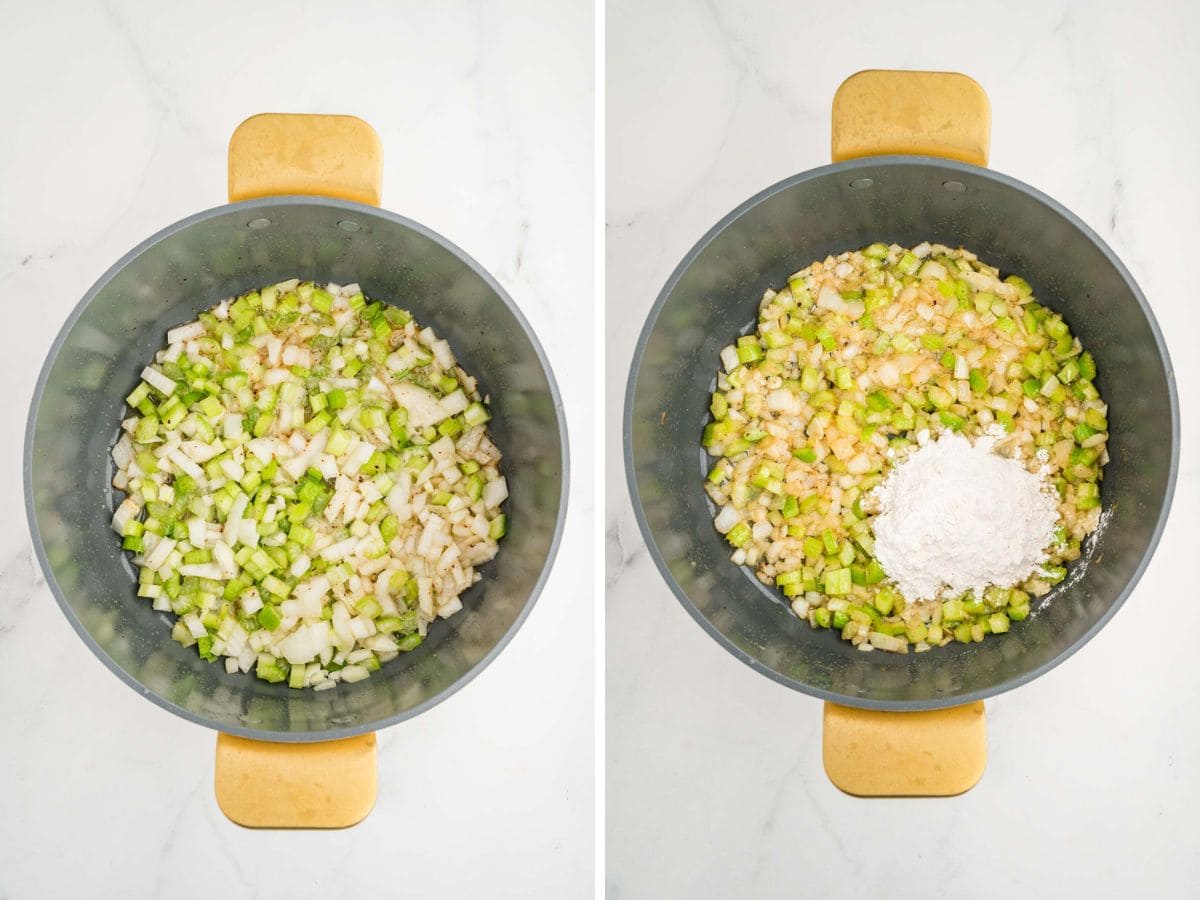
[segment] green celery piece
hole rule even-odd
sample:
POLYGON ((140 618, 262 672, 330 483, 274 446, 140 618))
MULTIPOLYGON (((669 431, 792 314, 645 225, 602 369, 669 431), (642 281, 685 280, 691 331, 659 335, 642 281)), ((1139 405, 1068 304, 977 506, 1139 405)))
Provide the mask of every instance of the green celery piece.
POLYGON ((839 569, 827 570, 824 574, 824 581, 825 593, 832 596, 849 594, 852 586, 852 576, 849 568, 844 567, 839 569))
POLYGON ((258 663, 256 669, 256 675, 261 679, 273 683, 283 682, 288 676, 290 668, 286 661, 261 653, 258 658, 258 663))
POLYGON ((832 556, 838 553, 840 545, 837 538, 829 528, 822 532, 821 537, 826 554, 832 556))
POLYGON ((733 547, 741 547, 751 538, 751 527, 745 522, 739 522, 726 533, 726 539, 733 547))
POLYGON ((1079 373, 1080 377, 1089 382, 1094 381, 1097 373, 1094 360, 1090 352, 1085 351, 1080 356, 1078 360, 1079 373))
POLYGON ((414 650, 422 644, 423 638, 418 634, 410 634, 400 639, 397 643, 397 650, 400 652, 408 652, 414 650))
POLYGON ((815 449, 811 447, 792 449, 792 456, 801 461, 810 464, 816 462, 817 456, 815 449))
POLYGON ((504 537, 507 533, 507 516, 502 514, 495 517, 491 522, 489 528, 489 538, 497 541, 504 537))

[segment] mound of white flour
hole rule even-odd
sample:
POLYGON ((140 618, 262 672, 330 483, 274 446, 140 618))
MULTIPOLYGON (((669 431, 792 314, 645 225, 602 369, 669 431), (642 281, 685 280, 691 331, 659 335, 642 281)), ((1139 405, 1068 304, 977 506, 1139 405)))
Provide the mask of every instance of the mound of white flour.
POLYGON ((874 523, 876 558, 907 601, 959 595, 970 589, 978 593, 988 586, 1010 587, 1024 580, 1045 560, 1058 520, 1056 497, 1043 478, 1028 471, 1020 462, 996 454, 994 437, 982 436, 974 442, 948 431, 932 442, 925 442, 891 472, 872 493, 880 511, 874 523))

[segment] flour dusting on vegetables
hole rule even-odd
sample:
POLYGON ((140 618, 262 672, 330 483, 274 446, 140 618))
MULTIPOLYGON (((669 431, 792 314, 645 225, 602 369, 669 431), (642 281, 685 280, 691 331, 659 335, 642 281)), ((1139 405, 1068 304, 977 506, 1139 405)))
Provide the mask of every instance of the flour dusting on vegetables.
POLYGON ((923 651, 952 642, 981 641, 1030 616, 1031 598, 1045 595, 1067 577, 1066 564, 1081 557, 1081 543, 1100 523, 1100 485, 1107 456, 1107 407, 1096 388, 1096 364, 1060 315, 1038 302, 1026 280, 985 264, 969 251, 926 243, 910 249, 881 243, 814 263, 762 298, 755 331, 724 348, 702 443, 713 461, 705 486, 716 508, 715 525, 733 548, 732 560, 784 592, 795 614, 815 628, 834 629, 862 650, 923 651), (979 515, 1002 494, 1013 506, 990 511, 1014 527, 968 521, 969 536, 954 531, 962 516, 979 515), (963 437, 917 460, 918 435, 963 437), (936 478, 930 464, 974 467, 973 474, 995 480, 983 484, 957 470, 936 478), (880 520, 880 503, 901 503, 900 518, 880 520), (942 503, 945 516, 912 514, 926 503, 942 503), (917 466, 895 491, 886 487, 911 461, 917 466), (943 542, 905 559, 923 541, 943 542), (993 465, 978 453, 999 454, 1005 464, 993 465), (987 498, 946 495, 990 491, 987 498))

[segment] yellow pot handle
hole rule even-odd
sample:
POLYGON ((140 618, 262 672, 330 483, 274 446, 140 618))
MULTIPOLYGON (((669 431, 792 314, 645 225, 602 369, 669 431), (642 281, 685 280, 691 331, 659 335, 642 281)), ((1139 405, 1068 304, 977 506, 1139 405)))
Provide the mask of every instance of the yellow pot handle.
MULTIPOLYGON (((966 705, 924 712, 881 712, 825 703, 823 723, 823 760, 826 773, 835 786, 849 794, 866 797, 897 796, 950 796, 965 792, 980 780, 987 761, 986 718, 982 700, 966 705)), ((832 107, 832 161, 893 154, 939 156, 986 167, 990 142, 990 103, 980 84, 964 74, 944 72, 866 70, 847 77, 835 94, 832 107)))
POLYGON ((982 700, 970 704, 931 711, 907 712, 884 712, 847 707, 826 702, 823 721, 823 762, 827 776, 841 791, 860 797, 906 796, 915 797, 953 796, 967 791, 979 781, 986 766, 987 754, 985 707, 982 700))
POLYGON ((374 805, 377 794, 377 741, 374 733, 339 740, 294 744, 273 743, 220 734, 217 739, 214 781, 218 806, 229 819, 242 826, 264 828, 341 828, 356 824, 366 817, 374 805))
POLYGON ((843 82, 834 96, 832 112, 832 160, 836 162, 861 157, 894 154, 938 156, 982 166, 987 165, 990 142, 990 104, 984 89, 973 79, 960 73, 886 70, 865 70, 852 75, 843 82))
MULTIPOLYGON (((293 744, 252 740, 221 733, 217 736, 214 785, 218 805, 227 817, 242 826, 270 828, 339 828, 357 824, 372 810, 377 794, 377 743, 375 733, 340 740, 293 744)), ((377 132, 362 119, 344 115, 272 114, 253 115, 238 126, 228 144, 228 193, 230 202, 286 194, 318 195, 378 206, 381 198, 382 148, 377 132)))
POLYGON ((228 195, 231 202, 262 197, 295 194, 316 195, 349 200, 379 206, 381 198, 382 166, 382 146, 378 134, 367 122, 354 116, 266 113, 250 117, 239 125, 230 139, 228 154, 228 195))

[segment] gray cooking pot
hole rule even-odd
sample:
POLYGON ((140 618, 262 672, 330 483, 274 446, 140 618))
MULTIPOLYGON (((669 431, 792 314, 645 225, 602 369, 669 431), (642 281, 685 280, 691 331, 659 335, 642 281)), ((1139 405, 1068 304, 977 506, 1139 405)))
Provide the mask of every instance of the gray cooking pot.
POLYGON ((285 196, 237 203, 201 212, 168 227, 133 249, 98 280, 79 303, 54 341, 33 395, 24 447, 26 506, 34 546, 54 596, 85 643, 120 679, 157 704, 191 721, 232 734, 276 742, 327 740, 371 731, 414 716, 446 698, 484 668, 509 641, 537 599, 557 548, 565 514, 568 463, 566 433, 560 396, 542 348, 518 308, 494 279, 460 249, 418 223, 374 207, 315 196, 285 196), (482 569, 483 579, 463 595, 464 611, 450 619, 433 623, 423 646, 385 665, 367 680, 325 692, 298 691, 242 674, 231 675, 170 640, 171 618, 135 596, 136 574, 109 525, 113 502, 111 450, 128 395, 143 366, 164 343, 166 331, 232 295, 293 276, 342 283, 359 282, 367 296, 402 306, 442 335, 491 401, 493 431, 510 489, 509 532, 496 559, 482 569))
POLYGON ((788 178, 752 197, 716 224, 683 259, 662 290, 640 335, 628 381, 624 417, 624 446, 629 492, 646 543, 663 577, 685 608, 716 641, 757 671, 798 691, 846 705, 884 710, 923 710, 964 704, 1009 690, 1049 670, 1087 642, 1115 613, 1146 567, 1166 521, 1177 470, 1179 431, 1176 385, 1165 345, 1145 298, 1125 267, 1097 235, 1063 206, 1029 186, 985 168, 924 156, 880 156, 829 165, 788 178), (709 462, 699 443, 722 347, 753 326, 762 292, 813 260, 880 241, 912 246, 924 240, 972 249, 985 261, 1028 278, 1039 300, 1062 314, 1097 361, 1099 388, 1109 406, 1111 462, 1105 468, 1101 499, 1110 516, 1106 527, 1086 543, 1090 566, 1054 591, 1041 613, 1015 625, 1004 637, 917 654, 862 653, 831 630, 814 630, 793 615, 781 595, 729 561, 730 549, 712 525, 713 510, 702 486, 709 462))

